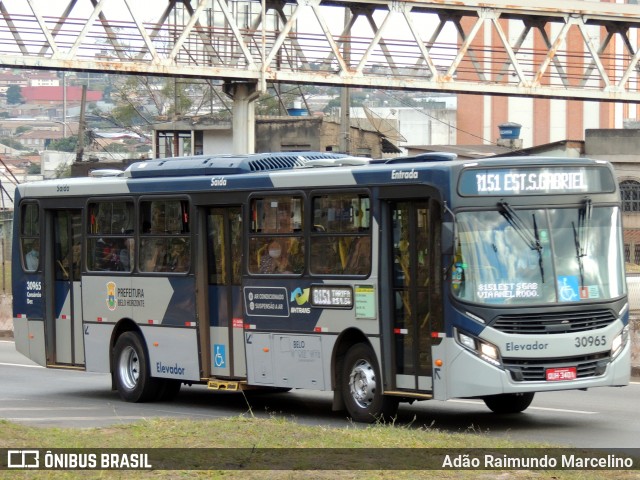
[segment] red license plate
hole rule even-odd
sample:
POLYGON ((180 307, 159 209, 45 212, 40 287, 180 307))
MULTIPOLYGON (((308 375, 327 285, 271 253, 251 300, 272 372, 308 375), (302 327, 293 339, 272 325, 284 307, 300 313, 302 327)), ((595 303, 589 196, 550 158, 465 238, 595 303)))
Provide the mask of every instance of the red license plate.
POLYGON ((576 367, 569 367, 565 368, 552 368, 546 370, 546 381, 566 381, 575 380, 577 377, 577 371, 576 367))

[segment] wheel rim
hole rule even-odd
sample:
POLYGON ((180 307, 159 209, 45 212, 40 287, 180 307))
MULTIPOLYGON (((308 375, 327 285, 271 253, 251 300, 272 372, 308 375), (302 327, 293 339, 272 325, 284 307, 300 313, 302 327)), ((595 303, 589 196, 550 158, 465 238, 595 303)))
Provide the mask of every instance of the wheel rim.
POLYGON ((135 349, 130 346, 126 346, 123 350, 120 357, 119 366, 119 376, 124 386, 125 387, 130 390, 134 389, 137 385, 140 373, 140 362, 139 357, 135 349))
POLYGON ((374 400, 376 388, 376 382, 374 370, 372 366, 368 361, 362 359, 357 361, 352 369, 349 379, 349 386, 351 395, 356 404, 362 408, 368 408, 374 400))

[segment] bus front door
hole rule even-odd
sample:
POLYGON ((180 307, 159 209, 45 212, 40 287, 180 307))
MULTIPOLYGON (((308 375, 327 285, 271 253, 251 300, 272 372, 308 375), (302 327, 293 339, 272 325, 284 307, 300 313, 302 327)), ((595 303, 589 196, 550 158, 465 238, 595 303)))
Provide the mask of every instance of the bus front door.
POLYGON ((241 290, 242 240, 242 211, 240 206, 208 207, 206 215, 206 244, 209 333, 209 366, 208 371, 213 378, 241 379, 246 377, 246 365, 244 347, 244 326, 241 290))
POLYGON ((441 317, 439 303, 434 295, 440 290, 437 272, 439 245, 439 229, 435 220, 437 209, 427 200, 404 200, 391 202, 390 218, 393 226, 390 244, 391 251, 392 325, 392 366, 396 389, 427 393, 433 390, 433 368, 431 348, 434 341, 439 342, 432 337, 432 332, 437 332, 441 317))
POLYGON ((45 317, 46 352, 48 365, 73 366, 85 366, 82 320, 80 275, 82 252, 82 221, 81 210, 48 210, 45 234, 47 238, 45 268, 45 296, 46 300, 45 317))

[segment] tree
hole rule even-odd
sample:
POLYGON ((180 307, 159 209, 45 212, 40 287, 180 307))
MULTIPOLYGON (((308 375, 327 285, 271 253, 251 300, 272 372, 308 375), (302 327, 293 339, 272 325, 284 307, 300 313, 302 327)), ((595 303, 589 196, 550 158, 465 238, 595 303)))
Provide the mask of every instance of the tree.
POLYGON ((117 153, 121 153, 128 152, 129 150, 124 144, 116 143, 111 143, 103 147, 104 152, 117 153))
MULTIPOLYGON (((74 135, 57 140, 53 140, 46 145, 46 149, 50 150, 66 152, 75 152, 77 148, 77 144, 78 138, 74 135)), ((93 141, 93 132, 89 131, 90 132, 85 132, 84 143, 85 146, 90 145, 93 141)))
POLYGON ((67 178, 71 177, 71 164, 63 163, 62 163, 55 169, 54 173, 54 177, 57 178, 67 178))
POLYGON ((257 115, 288 115, 287 109, 292 108, 295 101, 306 95, 312 91, 312 87, 306 86, 302 87, 292 85, 284 84, 269 88, 269 93, 262 96, 256 101, 255 111, 257 115))
POLYGON ((119 124, 125 126, 139 126, 154 123, 156 116, 164 117, 185 115, 193 103, 188 94, 189 87, 182 81, 170 78, 161 79, 143 76, 120 76, 113 82, 111 96, 115 101, 116 105, 110 116, 119 124))
POLYGON ((25 149, 23 145, 18 141, 10 137, 1 137, 0 139, 0 143, 16 150, 23 150, 25 149))
POLYGON ((77 137, 72 136, 57 140, 53 140, 47 145, 47 149, 50 150, 66 152, 75 152, 77 144, 77 137))
POLYGON ((11 104, 14 105, 24 103, 24 99, 21 92, 21 86, 13 84, 9 86, 6 93, 6 98, 7 104, 11 104))

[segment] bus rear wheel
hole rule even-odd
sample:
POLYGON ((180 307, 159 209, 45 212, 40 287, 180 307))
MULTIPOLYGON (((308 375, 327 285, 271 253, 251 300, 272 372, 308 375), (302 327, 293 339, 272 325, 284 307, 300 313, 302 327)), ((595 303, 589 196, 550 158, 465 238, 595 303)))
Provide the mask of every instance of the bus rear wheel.
POLYGON ((352 346, 347 352, 344 358, 341 375, 340 386, 345 405, 349 414, 355 421, 369 423, 392 418, 396 413, 399 399, 383 395, 380 372, 372 347, 364 343, 359 343, 352 346))
POLYGON ((161 385, 159 381, 151 377, 149 370, 146 352, 140 336, 134 332, 125 332, 117 339, 114 349, 114 370, 116 387, 122 399, 129 402, 143 402, 153 400, 157 397, 161 385))
POLYGON ((488 408, 495 413, 500 414, 512 414, 519 413, 527 409, 532 402, 535 393, 517 393, 515 394, 502 394, 483 397, 483 400, 488 408))

